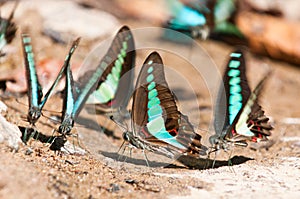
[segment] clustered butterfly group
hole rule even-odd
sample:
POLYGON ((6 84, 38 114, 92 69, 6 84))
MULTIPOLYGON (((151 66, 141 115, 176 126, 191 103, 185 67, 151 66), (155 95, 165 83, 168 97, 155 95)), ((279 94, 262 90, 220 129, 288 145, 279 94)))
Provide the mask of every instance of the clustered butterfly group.
MULTIPOLYGON (((134 74, 135 59, 136 55, 133 35, 127 26, 123 26, 115 36, 110 47, 105 55, 94 70, 87 71, 78 81, 74 82, 70 66, 71 57, 79 44, 80 38, 74 41, 66 57, 63 65, 56 79, 47 93, 43 96, 42 89, 37 76, 30 36, 26 34, 21 34, 26 72, 28 90, 29 110, 26 118, 33 127, 42 114, 42 110, 46 102, 53 93, 55 88, 61 79, 65 76, 65 87, 63 91, 63 107, 61 121, 57 131, 63 137, 71 135, 71 131, 84 105, 93 104, 97 110, 111 113, 111 119, 116 120, 115 116, 124 112, 131 97, 134 74)), ((189 121, 188 116, 182 114, 178 109, 175 98, 166 81, 163 62, 161 56, 156 52, 152 52, 145 60, 137 79, 132 97, 131 120, 131 131, 125 129, 123 133, 124 140, 132 147, 160 154, 173 159, 181 155, 196 157, 207 154, 207 148, 201 144, 201 135, 195 132, 193 125, 189 121)), ((254 142, 265 141, 271 135, 270 131, 273 129, 259 104, 258 99, 268 75, 263 78, 251 93, 246 76, 246 65, 242 51, 237 50, 231 53, 223 78, 222 85, 218 94, 214 116, 214 122, 215 134, 209 138, 211 149, 208 154, 222 149, 227 151, 233 146, 247 146, 247 141, 254 142)), ((11 23, 7 23, 6 27, 13 27, 11 23)))
MULTIPOLYGON (((29 102, 28 120, 33 126, 40 116, 44 105, 61 78, 65 76, 65 84, 62 117, 58 132, 64 136, 69 135, 79 114, 86 102, 95 104, 96 108, 106 112, 113 111, 112 116, 126 108, 131 95, 130 88, 133 80, 135 59, 135 51, 133 35, 127 26, 123 26, 116 35, 108 51, 94 71, 87 71, 83 78, 79 78, 78 85, 74 83, 70 66, 70 59, 79 43, 79 38, 74 41, 65 60, 64 64, 52 86, 43 98, 42 90, 37 78, 30 39, 27 34, 22 34, 23 45, 27 77, 29 102), (128 78, 122 78, 125 74, 128 78)), ((201 135, 196 133, 187 116, 182 114, 177 107, 174 95, 170 89, 165 78, 163 60, 157 52, 152 52, 146 59, 138 76, 134 90, 131 115, 132 123, 132 131, 124 130, 123 137, 130 146, 164 155, 170 158, 174 158, 180 155, 205 155, 207 148, 201 144, 201 135)), ((210 139, 212 151, 216 151, 220 149, 229 150, 231 146, 247 146, 247 141, 258 142, 265 140, 270 136, 272 127, 257 101, 268 73, 251 93, 246 76, 246 66, 242 51, 237 50, 231 54, 223 79, 224 89, 220 89, 214 116, 215 134, 210 139), (225 111, 220 105, 227 104, 225 111)))

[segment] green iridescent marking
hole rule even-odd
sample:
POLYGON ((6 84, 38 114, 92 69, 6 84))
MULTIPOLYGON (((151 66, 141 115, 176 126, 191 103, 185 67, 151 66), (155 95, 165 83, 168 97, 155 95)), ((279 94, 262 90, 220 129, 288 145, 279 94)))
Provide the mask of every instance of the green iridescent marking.
POLYGON ((25 52, 27 53, 32 52, 32 46, 30 45, 26 45, 25 48, 25 52))
POLYGON ((153 64, 153 60, 151 60, 146 64, 150 65, 153 64))
POLYGON ((231 69, 230 71, 229 69, 228 76, 232 77, 236 77, 240 75, 240 71, 236 69, 231 69))
POLYGON ((148 95, 148 99, 153 99, 151 98, 157 97, 158 93, 156 89, 152 89, 154 90, 149 91, 148 95))
POLYGON ((147 113, 148 113, 148 121, 150 121, 157 117, 162 115, 163 112, 160 106, 161 105, 157 105, 153 106, 149 109, 147 113))
POLYGON ((231 85, 230 88, 230 93, 240 93, 242 90, 241 86, 239 85, 231 85))
POLYGON ((229 63, 229 67, 232 68, 238 68, 240 66, 240 62, 235 60, 231 60, 229 63))
POLYGON ((114 95, 114 94, 110 88, 106 81, 101 84, 99 89, 98 89, 100 97, 101 95, 103 100, 105 102, 106 102, 112 99, 114 95))
POLYGON ((230 79, 229 82, 230 85, 238 85, 241 81, 240 77, 234 77, 230 79))
POLYGON ((114 68, 113 66, 112 71, 111 73, 113 77, 117 80, 119 80, 120 76, 120 72, 115 66, 114 68))
POLYGON ((156 132, 157 133, 164 128, 164 121, 162 117, 159 117, 155 118, 148 123, 147 122, 147 126, 148 130, 152 133, 151 134, 155 136, 156 132))
POLYGON ((154 69, 152 66, 148 68, 147 73, 152 73, 154 69))
POLYGON ((125 40, 122 44, 122 49, 125 49, 125 51, 128 47, 127 42, 125 40))
POLYGON ((243 55, 240 53, 231 53, 230 56, 232 57, 239 58, 243 55))
POLYGON ((118 58, 115 62, 114 68, 116 69, 117 73, 120 73, 122 68, 122 64, 118 58))
POLYGON ((148 106, 147 104, 148 109, 149 109, 154 106, 157 105, 161 104, 160 103, 160 102, 159 98, 155 97, 153 98, 148 101, 148 106))
POLYGON ((29 37, 23 37, 23 43, 28 44, 26 43, 31 43, 31 38, 29 37))
POLYGON ((122 57, 125 57, 126 55, 126 50, 124 48, 120 50, 122 51, 120 52, 122 57))
POLYGON ((121 63, 122 65, 124 63, 124 59, 119 53, 118 58, 118 59, 121 63))
POLYGON ((232 124, 238 113, 242 107, 242 104, 240 103, 238 103, 234 105, 230 105, 228 108, 229 114, 229 123, 232 124))
POLYGON ((174 137, 167 131, 166 130, 164 125, 163 127, 160 131, 156 132, 153 132, 149 130, 149 131, 152 135, 160 140, 165 142, 171 145, 181 149, 186 149, 186 147, 181 144, 177 141, 175 137, 174 137))
POLYGON ((231 94, 229 98, 229 104, 235 104, 237 102, 241 102, 242 100, 242 95, 240 94, 233 93, 235 94, 231 94))
POLYGON ((115 92, 117 88, 118 84, 118 81, 115 81, 115 80, 110 73, 107 77, 105 83, 106 81, 108 86, 109 85, 111 89, 111 90, 115 92))
POLYGON ((150 91, 153 90, 155 88, 156 84, 155 82, 151 82, 148 86, 147 88, 149 92, 150 91))
POLYGON ((102 92, 98 91, 100 92, 94 92, 93 95, 91 95, 88 99, 87 103, 105 103, 109 101, 110 99, 106 96, 103 95, 102 92))
POLYGON ((146 80, 148 83, 152 82, 154 78, 153 74, 150 74, 146 79, 146 80))
POLYGON ((237 112, 235 113, 239 112, 242 107, 242 103, 238 102, 240 103, 233 104, 229 106, 229 113, 231 114, 235 112, 237 112))

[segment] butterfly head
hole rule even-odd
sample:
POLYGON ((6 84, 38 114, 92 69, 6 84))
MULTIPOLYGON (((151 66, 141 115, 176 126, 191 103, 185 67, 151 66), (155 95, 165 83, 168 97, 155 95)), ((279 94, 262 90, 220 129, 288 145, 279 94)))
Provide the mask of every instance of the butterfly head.
POLYGON ((74 120, 70 117, 66 117, 62 122, 58 129, 58 132, 63 135, 69 135, 72 133, 70 133, 74 125, 74 120))
POLYGON ((123 132, 123 135, 122 136, 124 141, 129 142, 130 142, 131 138, 130 140, 130 133, 132 132, 123 132))
POLYGON ((30 124, 35 124, 37 120, 38 120, 41 115, 41 111, 40 108, 36 107, 31 107, 28 112, 27 119, 30 124))

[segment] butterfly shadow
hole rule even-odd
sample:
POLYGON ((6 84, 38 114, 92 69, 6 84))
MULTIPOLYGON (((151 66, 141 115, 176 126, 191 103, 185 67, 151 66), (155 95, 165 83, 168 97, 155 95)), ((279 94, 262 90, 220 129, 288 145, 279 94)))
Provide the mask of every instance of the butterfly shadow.
MULTIPOLYGON (((143 166, 147 166, 147 160, 145 159, 138 159, 117 153, 118 152, 111 152, 103 151, 99 150, 98 153, 104 156, 115 160, 119 162, 124 162, 137 165, 143 166)), ((154 161, 152 160, 148 160, 149 167, 156 168, 163 168, 161 167, 168 168, 186 168, 186 167, 165 162, 154 161)))
POLYGON ((180 156, 177 160, 186 166, 191 169, 196 169, 203 170, 213 168, 217 168, 225 166, 232 166, 242 164, 250 160, 254 160, 255 159, 243 156, 235 156, 228 160, 216 160, 205 158, 197 158, 190 156, 180 156))
POLYGON ((95 121, 91 119, 82 117, 78 117, 78 119, 76 121, 78 124, 86 128, 99 132, 103 133, 107 136, 117 140, 121 139, 121 138, 115 135, 114 136, 114 131, 112 131, 102 126, 98 123, 95 121))
POLYGON ((63 147, 67 140, 64 136, 51 136, 45 135, 42 133, 38 131, 33 128, 28 127, 18 126, 18 127, 22 134, 21 139, 25 145, 30 139, 31 138, 39 141, 42 143, 49 143, 50 145, 50 150, 56 151, 60 151, 62 147, 63 147))

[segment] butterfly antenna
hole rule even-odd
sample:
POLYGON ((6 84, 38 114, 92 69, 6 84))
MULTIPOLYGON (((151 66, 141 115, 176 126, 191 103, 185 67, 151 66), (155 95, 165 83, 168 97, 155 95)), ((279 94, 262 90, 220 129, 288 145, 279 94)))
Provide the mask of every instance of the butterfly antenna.
POLYGON ((9 17, 8 16, 8 21, 11 21, 14 15, 14 13, 19 3, 19 0, 17 0, 13 8, 9 17))
POLYGON ((15 101, 18 103, 28 107, 28 104, 26 104, 18 100, 18 98, 15 98, 15 101))
POLYGON ((128 128, 127 124, 125 122, 125 124, 115 119, 114 120, 114 116, 112 114, 109 118, 116 124, 121 128, 122 132, 127 132, 128 128))

